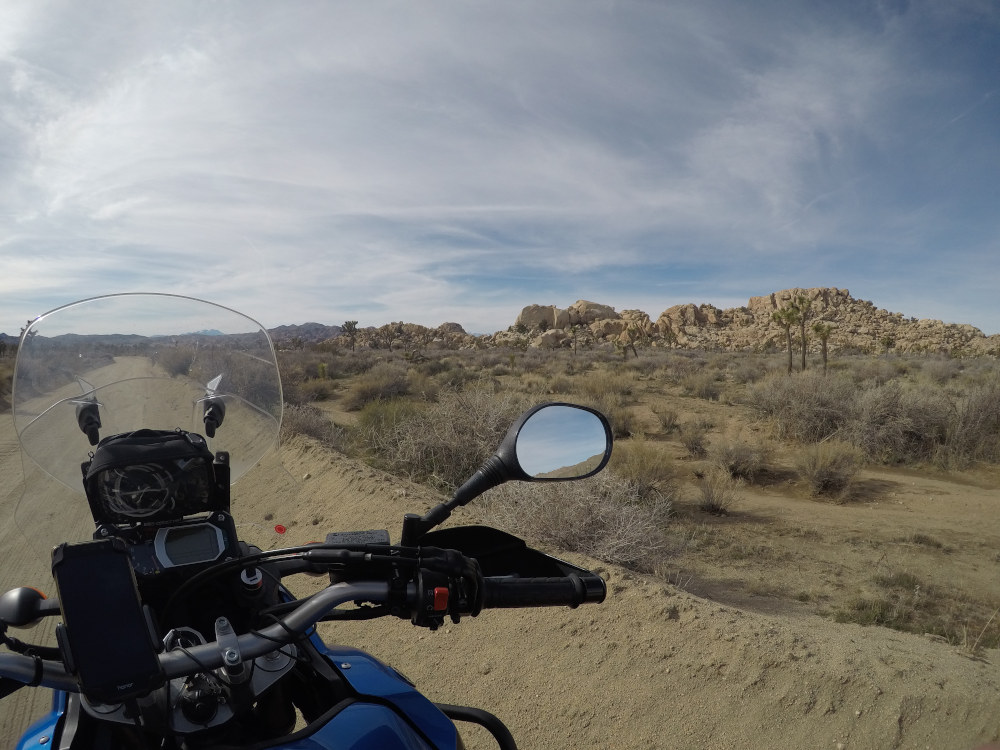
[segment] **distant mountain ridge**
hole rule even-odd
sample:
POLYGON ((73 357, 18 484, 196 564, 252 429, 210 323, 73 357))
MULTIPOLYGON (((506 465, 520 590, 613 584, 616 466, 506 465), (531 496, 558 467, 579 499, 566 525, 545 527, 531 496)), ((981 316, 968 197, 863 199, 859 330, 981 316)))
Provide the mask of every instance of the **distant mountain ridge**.
POLYGON ((343 332, 341 326, 335 325, 327 325, 314 322, 308 322, 303 324, 293 325, 283 325, 268 330, 269 335, 276 343, 283 342, 290 342, 296 339, 305 344, 317 344, 335 338, 343 332))

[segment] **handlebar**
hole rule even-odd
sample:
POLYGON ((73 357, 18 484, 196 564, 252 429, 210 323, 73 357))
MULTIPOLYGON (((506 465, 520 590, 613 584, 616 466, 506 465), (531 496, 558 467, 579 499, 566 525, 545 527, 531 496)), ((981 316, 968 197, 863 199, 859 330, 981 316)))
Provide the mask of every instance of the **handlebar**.
MULTIPOLYGON (((272 652, 283 643, 289 643, 306 634, 309 629, 340 605, 351 602, 387 603, 391 598, 390 584, 385 581, 368 580, 335 583, 301 603, 278 623, 237 637, 239 652, 243 661, 248 661, 272 652)), ((557 606, 576 607, 584 603, 598 603, 604 600, 606 592, 604 581, 598 575, 574 573, 565 577, 521 578, 504 576, 479 578, 483 596, 474 611, 450 610, 454 614, 477 614, 479 608, 499 608, 557 606)), ((72 692, 80 690, 76 680, 59 662, 16 653, 0 653, 0 676, 26 683, 72 692)), ((162 671, 167 680, 225 666, 223 654, 217 641, 180 649, 174 649, 158 655, 162 671)), ((421 586, 411 582, 406 585, 405 599, 415 607, 420 603, 421 586)))
POLYGON ((494 577, 484 579, 484 608, 510 608, 566 605, 574 608, 584 603, 601 603, 606 595, 606 584, 600 577, 592 574, 583 576, 572 574, 566 577, 528 578, 494 577))

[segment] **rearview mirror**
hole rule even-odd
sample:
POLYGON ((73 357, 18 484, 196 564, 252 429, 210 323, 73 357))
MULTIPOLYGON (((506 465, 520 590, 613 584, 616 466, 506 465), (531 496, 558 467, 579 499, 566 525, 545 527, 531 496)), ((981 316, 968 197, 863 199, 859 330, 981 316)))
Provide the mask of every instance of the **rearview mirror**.
POLYGON ((539 405, 524 413, 508 432, 497 451, 459 488, 448 502, 436 506, 423 516, 408 513, 404 518, 402 546, 414 546, 423 535, 449 517, 453 509, 466 504, 489 489, 510 480, 535 481, 565 481, 589 477, 603 469, 610 457, 613 443, 611 427, 604 415, 594 409, 572 404, 551 402, 539 405))
POLYGON ((532 480, 553 481, 579 479, 593 475, 605 465, 610 454, 610 440, 605 421, 599 413, 580 407, 567 404, 544 405, 527 416, 516 433, 513 455, 522 472, 532 480))

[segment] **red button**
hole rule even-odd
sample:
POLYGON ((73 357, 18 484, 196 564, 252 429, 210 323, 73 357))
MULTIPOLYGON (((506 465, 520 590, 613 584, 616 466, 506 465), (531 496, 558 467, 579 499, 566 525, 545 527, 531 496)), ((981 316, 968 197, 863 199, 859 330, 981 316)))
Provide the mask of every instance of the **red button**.
POLYGON ((447 587, 435 587, 434 592, 434 611, 447 611, 448 605, 449 591, 447 587))

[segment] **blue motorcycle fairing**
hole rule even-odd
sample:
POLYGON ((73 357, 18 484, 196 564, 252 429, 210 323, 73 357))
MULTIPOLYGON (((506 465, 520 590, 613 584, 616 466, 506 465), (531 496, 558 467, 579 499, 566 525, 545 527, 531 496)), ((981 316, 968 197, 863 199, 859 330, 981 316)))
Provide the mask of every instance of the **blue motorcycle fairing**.
POLYGON ((49 713, 33 723, 21 737, 15 750, 36 750, 40 748, 43 750, 51 746, 53 736, 59 721, 66 709, 67 694, 61 691, 53 691, 52 707, 49 713))
POLYGON ((451 745, 430 745, 414 730, 412 726, 395 711, 387 706, 372 703, 356 702, 347 707, 311 735, 276 747, 281 750, 371 750, 375 748, 382 750, 432 750, 436 747, 456 748, 455 740, 451 745))
MULTIPOLYGON (((360 702, 367 696, 392 704, 403 714, 431 741, 432 745, 420 744, 415 747, 457 748, 458 735, 455 725, 427 698, 415 689, 409 681, 394 669, 361 650, 342 646, 328 647, 314 631, 311 639, 318 650, 327 657, 344 678, 359 695, 360 702)), ((376 704, 362 704, 349 707, 352 709, 361 705, 380 707, 376 704)), ((402 748, 410 745, 397 745, 402 748)), ((350 714, 350 709, 344 713, 350 714)))

